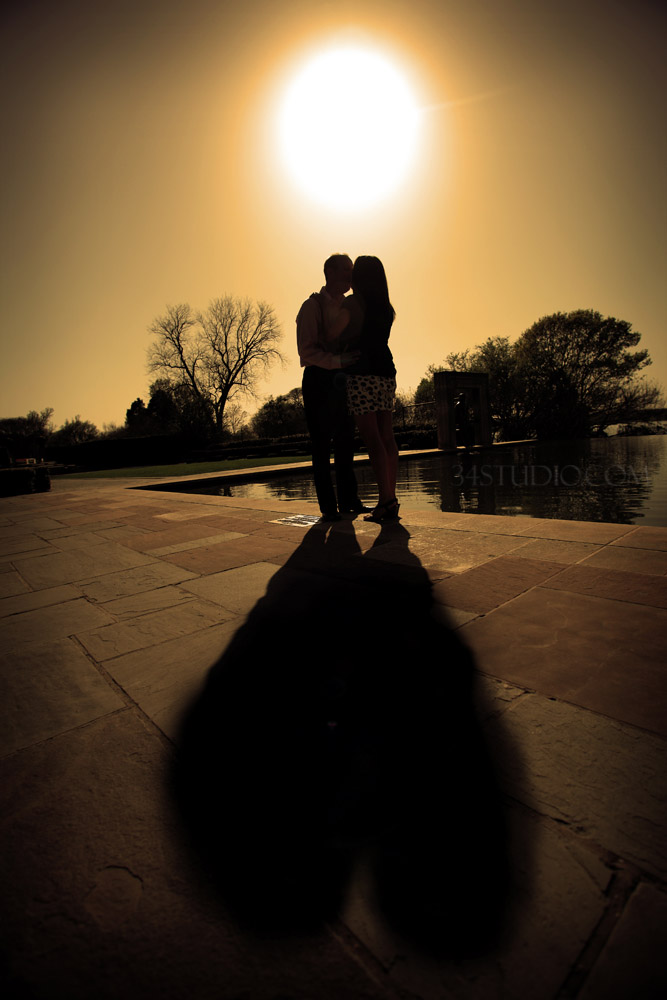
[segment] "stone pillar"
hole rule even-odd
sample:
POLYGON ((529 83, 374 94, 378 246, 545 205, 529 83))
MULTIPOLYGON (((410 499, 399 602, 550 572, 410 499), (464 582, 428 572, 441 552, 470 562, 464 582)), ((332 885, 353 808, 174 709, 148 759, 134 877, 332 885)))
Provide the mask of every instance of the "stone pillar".
POLYGON ((438 449, 449 450, 456 448, 456 437, 454 403, 454 389, 451 378, 457 373, 444 371, 434 373, 434 380, 436 415, 438 449))
POLYGON ((455 395, 461 391, 477 391, 479 400, 479 414, 475 424, 475 446, 491 446, 492 436, 488 397, 488 373, 466 373, 451 371, 443 371, 434 373, 434 381, 438 447, 443 450, 452 450, 456 448, 455 395))
POLYGON ((479 417, 480 439, 478 443, 482 446, 490 446, 492 443, 492 430, 489 410, 488 391, 488 374, 485 373, 479 386, 480 402, 480 413, 479 417))

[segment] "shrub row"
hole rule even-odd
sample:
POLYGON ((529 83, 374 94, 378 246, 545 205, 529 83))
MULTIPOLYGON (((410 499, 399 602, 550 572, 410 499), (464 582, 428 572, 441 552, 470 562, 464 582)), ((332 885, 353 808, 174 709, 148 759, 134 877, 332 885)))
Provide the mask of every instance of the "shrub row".
POLYGON ((40 466, 0 469, 0 496, 7 497, 49 491, 51 484, 48 470, 40 466))
MULTIPOLYGON (((307 435, 290 435, 278 438, 261 438, 213 444, 203 447, 182 434, 160 436, 103 438, 72 446, 51 446, 46 449, 45 460, 92 470, 139 466, 162 465, 198 461, 222 461, 228 459, 254 458, 289 455, 310 455, 310 443, 307 435)), ((437 447, 437 436, 434 427, 422 427, 396 431, 396 438, 400 449, 406 450, 437 447)), ((357 439, 357 451, 364 451, 361 440, 357 439)))
POLYGON ((70 446, 48 446, 45 459, 90 470, 110 469, 136 466, 170 464, 189 460, 192 444, 183 434, 130 438, 101 438, 70 446))

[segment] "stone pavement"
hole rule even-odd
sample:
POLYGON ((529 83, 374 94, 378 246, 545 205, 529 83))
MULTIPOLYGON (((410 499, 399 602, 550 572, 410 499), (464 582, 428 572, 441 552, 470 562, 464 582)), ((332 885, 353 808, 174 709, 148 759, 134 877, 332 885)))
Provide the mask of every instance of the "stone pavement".
POLYGON ((313 506, 137 490, 137 482, 55 480, 51 493, 0 500, 0 655, 2 659, 3 995, 20 998, 138 998, 252 1000, 438 1000, 451 997, 603 1000, 667 996, 666 688, 667 528, 408 511, 398 526, 384 528, 355 519, 312 527, 313 506), (262 908, 271 892, 274 922, 253 926, 242 906, 262 908), (181 754, 191 768, 178 778, 181 754))

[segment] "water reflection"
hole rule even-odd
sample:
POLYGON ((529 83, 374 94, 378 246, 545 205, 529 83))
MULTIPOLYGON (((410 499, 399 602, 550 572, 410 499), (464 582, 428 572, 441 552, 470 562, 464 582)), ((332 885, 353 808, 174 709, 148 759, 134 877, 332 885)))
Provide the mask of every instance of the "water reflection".
POLYGON ((587 440, 577 442, 524 445, 466 456, 440 471, 438 490, 443 510, 509 515, 521 513, 536 517, 619 523, 643 522, 646 514, 657 515, 650 502, 663 465, 664 438, 647 438, 638 444, 635 438, 603 441, 587 440))
MULTIPOLYGON (((431 508, 453 512, 517 515, 574 520, 667 526, 667 444, 664 436, 618 437, 567 442, 523 444, 505 447, 499 446, 469 455, 434 455, 400 461, 398 486, 403 510, 431 508)), ((207 489, 192 483, 193 491, 232 497, 316 501, 312 478, 307 470, 253 482, 218 482, 207 489)), ((363 500, 372 501, 375 497, 375 485, 370 467, 362 466, 357 472, 363 500)))

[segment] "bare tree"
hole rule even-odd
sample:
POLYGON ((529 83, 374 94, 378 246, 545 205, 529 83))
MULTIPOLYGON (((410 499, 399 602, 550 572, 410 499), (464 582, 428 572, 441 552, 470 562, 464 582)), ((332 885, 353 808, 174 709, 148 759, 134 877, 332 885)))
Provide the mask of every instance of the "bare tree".
POLYGON ((232 436, 238 434, 247 423, 248 419, 248 415, 246 410, 242 408, 241 404, 233 400, 230 404, 228 401, 224 416, 224 430, 232 436))
POLYGON ((206 311, 194 314, 188 304, 167 307, 165 314, 155 319, 148 329, 155 339, 148 352, 149 371, 169 380, 172 384, 185 385, 212 411, 218 432, 222 431, 225 406, 239 393, 255 395, 258 384, 276 361, 283 364, 285 360, 278 347, 282 334, 272 307, 265 303, 225 296, 212 301, 206 311))

